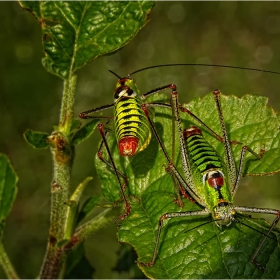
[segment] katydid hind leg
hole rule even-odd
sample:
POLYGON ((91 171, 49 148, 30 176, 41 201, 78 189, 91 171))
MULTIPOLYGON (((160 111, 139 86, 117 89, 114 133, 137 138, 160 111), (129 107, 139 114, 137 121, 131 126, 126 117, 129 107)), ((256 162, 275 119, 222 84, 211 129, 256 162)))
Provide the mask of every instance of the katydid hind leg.
POLYGON ((179 212, 176 212, 166 213, 161 216, 158 223, 158 227, 155 245, 154 248, 152 259, 150 262, 139 262, 137 263, 141 266, 147 266, 149 267, 154 265, 156 258, 158 254, 158 250, 160 238, 163 226, 164 220, 166 219, 183 217, 196 216, 202 216, 209 215, 209 211, 206 209, 198 211, 179 212))
MULTIPOLYGON (((107 160, 103 157, 103 148, 104 142, 103 139, 99 147, 97 154, 98 158, 115 172, 115 170, 112 164, 107 160)), ((123 186, 125 188, 128 184, 128 179, 124 173, 117 169, 116 170, 120 176, 124 179, 125 182, 123 186)), ((105 136, 106 140, 107 138, 107 137, 109 133, 110 132, 106 131, 105 136)))
POLYGON ((171 170, 179 183, 179 184, 185 188, 188 195, 195 199, 199 197, 196 195, 194 190, 189 187, 187 182, 184 181, 184 180, 180 174, 177 170, 170 158, 166 150, 164 145, 157 132, 153 122, 150 117, 147 108, 146 104, 142 104, 142 108, 145 113, 151 128, 167 160, 168 164, 168 169, 171 170))
POLYGON ((103 142, 105 146, 109 157, 111 162, 110 166, 112 167, 115 173, 120 187, 121 193, 125 203, 126 208, 126 212, 120 216, 116 219, 115 218, 115 222, 120 219, 123 220, 128 216, 131 211, 131 207, 129 203, 125 194, 125 189, 127 182, 124 183, 124 184, 121 182, 120 175, 121 172, 117 169, 112 156, 105 134, 104 129, 104 125, 103 123, 99 123, 98 126, 98 128, 102 137, 103 142))

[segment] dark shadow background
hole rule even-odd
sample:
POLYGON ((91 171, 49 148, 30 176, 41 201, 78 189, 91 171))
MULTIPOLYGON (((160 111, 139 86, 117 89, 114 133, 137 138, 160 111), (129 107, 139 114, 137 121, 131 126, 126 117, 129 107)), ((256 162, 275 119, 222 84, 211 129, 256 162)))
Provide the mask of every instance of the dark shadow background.
MULTIPOLYGON (((40 26, 29 13, 21 9, 17 2, 0 2, 0 21, 1 25, 0 42, 0 152, 9 156, 19 176, 18 195, 13 209, 7 221, 3 239, 4 245, 21 278, 33 278, 37 276, 45 252, 49 221, 50 193, 50 184, 52 176, 52 161, 48 150, 34 150, 24 141, 22 134, 28 128, 40 131, 52 132, 52 126, 58 123, 62 86, 62 80, 46 72, 41 64, 42 52, 40 26)), ((76 113, 102 105, 112 103, 116 78, 107 71, 110 69, 123 76, 140 68, 156 64, 173 63, 209 63, 261 68, 280 71, 280 2, 157 2, 151 14, 151 20, 127 46, 117 53, 97 59, 79 71, 76 101, 76 113)), ((268 96, 270 104, 278 111, 280 107, 279 89, 280 85, 280 76, 276 75, 229 69, 190 67, 151 69, 134 76, 142 92, 170 83, 177 83, 181 101, 188 102, 195 96, 203 96, 217 87, 226 95, 234 94, 240 96, 247 93, 268 96)), ((137 277, 137 273, 121 273, 111 270, 117 264, 117 252, 120 246, 115 237, 116 227, 113 222, 109 227, 103 229, 87 241, 87 257, 95 268, 95 278, 130 278, 137 277)), ((279 182, 280 174, 272 177, 243 178, 235 203, 240 205, 279 208, 280 192, 279 182)), ((94 181, 90 182, 85 197, 99 192, 99 183, 94 167, 94 159, 100 137, 97 132, 91 138, 77 147, 73 175, 73 188, 87 176, 94 176, 94 181)), ((6 278, 1 269, 0 278, 6 278)))

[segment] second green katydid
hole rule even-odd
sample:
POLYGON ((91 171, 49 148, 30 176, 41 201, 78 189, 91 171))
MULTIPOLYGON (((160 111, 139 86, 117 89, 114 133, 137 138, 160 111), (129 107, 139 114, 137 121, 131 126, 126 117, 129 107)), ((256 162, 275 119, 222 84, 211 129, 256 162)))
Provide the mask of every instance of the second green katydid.
POLYGON ((151 266, 155 263, 158 251, 158 247, 164 220, 177 217, 200 216, 204 216, 211 215, 218 227, 228 226, 233 222, 239 222, 235 215, 239 212, 248 212, 255 213, 272 214, 276 216, 268 231, 256 249, 251 260, 259 269, 265 269, 256 259, 266 240, 277 224, 280 218, 280 211, 275 209, 250 207, 246 206, 238 206, 234 205, 233 199, 236 193, 242 173, 245 151, 249 151, 255 156, 260 159, 265 151, 261 150, 259 156, 246 146, 242 147, 238 170, 236 167, 232 151, 231 146, 226 129, 222 112, 220 98, 220 91, 216 90, 213 93, 217 108, 223 138, 220 140, 223 142, 226 158, 225 163, 219 155, 204 138, 199 127, 191 127, 182 131, 179 110, 180 106, 175 86, 172 93, 172 102, 178 128, 184 178, 178 171, 169 157, 162 142, 161 141, 145 107, 143 107, 151 126, 168 161, 168 168, 176 178, 180 184, 188 193, 203 209, 198 211, 176 212, 162 214, 159 220, 158 229, 153 255, 151 261, 147 262, 138 262, 142 266, 151 266))

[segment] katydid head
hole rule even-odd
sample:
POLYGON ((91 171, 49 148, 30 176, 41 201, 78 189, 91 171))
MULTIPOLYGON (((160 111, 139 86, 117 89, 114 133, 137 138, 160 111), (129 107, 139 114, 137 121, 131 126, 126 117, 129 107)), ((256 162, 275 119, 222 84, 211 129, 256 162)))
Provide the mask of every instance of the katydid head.
POLYGON ((119 79, 116 85, 116 88, 114 94, 114 102, 116 102, 119 100, 123 98, 135 98, 139 92, 138 88, 137 88, 136 84, 132 78, 128 74, 127 76, 122 78, 114 72, 110 70, 109 71, 109 72, 116 76, 119 79))
POLYGON ((220 227, 224 225, 229 226, 233 220, 234 221, 235 221, 234 216, 236 212, 235 213, 234 207, 232 204, 227 202, 228 201, 223 201, 221 200, 218 205, 216 205, 213 209, 212 215, 215 221, 217 226, 220 227))
POLYGON ((119 80, 116 86, 116 89, 114 95, 114 102, 116 102, 123 98, 127 98, 136 97, 137 94, 136 93, 129 85, 128 87, 128 79, 126 78, 122 78, 124 79, 119 80))

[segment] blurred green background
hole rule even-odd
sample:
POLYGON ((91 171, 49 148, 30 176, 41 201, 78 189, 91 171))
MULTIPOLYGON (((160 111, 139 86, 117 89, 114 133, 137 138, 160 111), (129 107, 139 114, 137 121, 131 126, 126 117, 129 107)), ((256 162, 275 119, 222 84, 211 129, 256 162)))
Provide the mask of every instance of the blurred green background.
MULTIPOLYGON (((18 195, 13 209, 7 221, 3 239, 4 245, 21 278, 32 278, 36 277, 43 259, 48 234, 50 199, 50 186, 52 175, 52 162, 50 153, 46 150, 34 150, 24 140, 22 134, 28 128, 40 131, 52 132, 52 128, 58 121, 62 88, 62 80, 46 72, 41 64, 42 52, 40 27, 31 14, 21 9, 17 2, 0 2, 0 20, 2 30, 0 34, 0 109, 1 115, 0 136, 0 152, 9 156, 19 176, 18 195)), ((75 113, 106 104, 112 103, 116 77, 109 73, 110 69, 123 76, 140 68, 156 64, 173 63, 208 63, 250 67, 280 71, 280 2, 157 2, 150 15, 151 20, 128 45, 114 54, 97 59, 79 71, 75 113)), ((280 100, 279 96, 280 76, 276 75, 231 69, 192 67, 176 67, 150 70, 134 75, 139 87, 142 92, 170 83, 177 84, 181 101, 187 102, 196 96, 202 96, 218 87, 224 94, 241 96, 247 93, 268 96, 270 105, 278 112, 280 108, 280 100)), ((113 269, 116 265, 118 251, 121 245, 115 240, 116 225, 113 223, 88 239, 86 250, 87 257, 96 270, 94 274, 95 278, 130 278, 137 277, 138 273, 119 273, 113 269)), ((243 179, 235 201, 239 205, 279 208, 280 194, 280 173, 274 176, 243 179)), ((87 176, 94 176, 94 181, 90 182, 85 197, 99 192, 99 183, 94 166, 94 159, 100 137, 97 131, 91 138, 78 146, 76 150, 72 184, 73 188, 87 176)), ((0 269, 0 278, 6 277, 0 269)))

